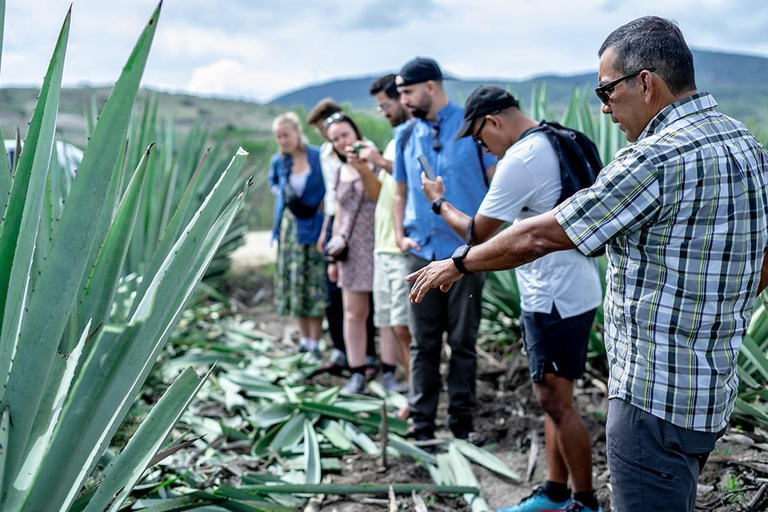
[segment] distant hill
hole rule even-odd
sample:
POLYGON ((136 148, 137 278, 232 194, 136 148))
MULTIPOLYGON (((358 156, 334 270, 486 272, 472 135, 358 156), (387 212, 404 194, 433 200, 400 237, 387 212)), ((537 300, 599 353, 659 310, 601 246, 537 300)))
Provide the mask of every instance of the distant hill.
MULTIPOLYGON (((693 50, 699 91, 710 91, 719 102, 723 111, 743 121, 768 126, 768 58, 698 50, 693 50)), ((446 89, 450 97, 461 103, 473 89, 482 84, 494 84, 509 88, 525 102, 529 100, 533 84, 546 82, 548 103, 556 110, 563 108, 575 86, 595 88, 597 70, 589 73, 569 76, 545 75, 522 81, 506 80, 497 78, 484 80, 446 80, 446 89)), ((351 104, 353 109, 370 110, 374 106, 368 92, 370 84, 377 76, 367 76, 356 78, 340 79, 312 85, 284 94, 272 100, 271 104, 286 107, 299 107, 308 110, 322 98, 328 97, 351 104)), ((596 107, 599 102, 594 97, 596 107)))

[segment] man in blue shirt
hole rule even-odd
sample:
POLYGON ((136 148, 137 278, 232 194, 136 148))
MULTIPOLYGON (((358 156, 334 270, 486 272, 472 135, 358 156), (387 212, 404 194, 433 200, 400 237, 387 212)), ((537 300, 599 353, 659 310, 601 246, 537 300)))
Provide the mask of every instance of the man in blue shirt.
MULTIPOLYGON (((433 261, 449 257, 464 242, 440 216, 440 206, 445 199, 470 215, 474 215, 487 191, 487 172, 495 165, 496 158, 484 153, 469 139, 454 140, 453 136, 463 123, 463 109, 448 99, 442 85, 443 75, 437 63, 431 59, 417 58, 404 65, 396 79, 401 102, 416 119, 398 134, 395 141, 397 150, 393 174, 397 184, 394 214, 397 243, 407 256, 411 273, 433 261), (421 191, 421 167, 417 158, 422 155, 427 159, 437 176, 442 176, 449 197, 441 198, 430 204, 421 191)), ((477 365, 475 345, 481 314, 480 298, 485 276, 477 273, 446 294, 430 292, 421 303, 410 305, 409 318, 414 338, 411 355, 411 391, 409 399, 412 424, 411 436, 424 441, 434 437, 436 412, 441 385, 439 369, 443 333, 448 332, 447 341, 452 350, 447 380, 449 394, 448 425, 456 438, 468 439, 473 427, 477 365)))

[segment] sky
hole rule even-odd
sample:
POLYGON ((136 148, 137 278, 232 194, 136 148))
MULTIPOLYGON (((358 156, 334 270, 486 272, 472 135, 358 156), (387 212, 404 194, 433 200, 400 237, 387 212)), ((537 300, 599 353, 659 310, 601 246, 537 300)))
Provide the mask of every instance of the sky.
MULTIPOLYGON (((416 55, 434 57, 446 73, 462 78, 498 78, 518 80, 545 74, 569 75, 597 70, 597 49, 612 29, 641 16, 652 14, 676 20, 692 48, 768 57, 768 3, 764 0, 648 0, 637 2, 610 0, 165 0, 142 85, 156 89, 202 95, 264 101, 316 82, 394 72, 416 55)), ((64 75, 64 86, 112 84, 116 80, 132 48, 157 4, 156 0, 75 0, 64 75)), ((0 86, 40 86, 70 0, 7 0, 0 86)))

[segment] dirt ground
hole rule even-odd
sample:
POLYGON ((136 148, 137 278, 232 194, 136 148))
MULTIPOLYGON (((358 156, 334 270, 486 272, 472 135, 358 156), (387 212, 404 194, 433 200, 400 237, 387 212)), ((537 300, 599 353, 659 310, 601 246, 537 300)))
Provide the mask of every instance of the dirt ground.
MULTIPOLYGON (((517 503, 546 479, 543 414, 533 394, 525 359, 514 345, 503 355, 496 347, 484 345, 481 339, 477 390, 478 406, 475 429, 488 439, 487 448, 506 463, 525 480, 521 483, 514 483, 478 465, 472 465, 484 496, 492 510, 517 503), (534 465, 530 459, 531 453, 537 454, 534 465)), ((700 477, 696 510, 717 512, 768 511, 768 434, 760 429, 745 431, 733 425, 717 445, 700 477)), ((576 382, 575 399, 593 443, 593 479, 604 512, 611 511, 610 475, 605 456, 605 417, 608 409, 604 385, 594 378, 576 382)), ((231 280, 226 292, 258 321, 262 330, 277 336, 289 336, 294 326, 274 314, 271 285, 263 267, 248 266, 254 261, 241 251, 237 269, 246 278, 231 280)), ((432 483, 426 470, 408 457, 391 458, 387 471, 380 470, 380 462, 364 454, 342 458, 342 472, 329 477, 333 483, 432 483)), ((319 512, 385 512, 390 510, 389 501, 380 497, 355 498, 326 496, 315 510, 319 512)), ((421 493, 430 512, 471 510, 461 497, 421 493)), ((438 437, 449 437, 449 432, 442 423, 446 417, 447 397, 444 388, 438 415, 438 437)), ((416 510, 411 496, 398 496, 398 510, 416 510)), ((328 385, 343 383, 340 377, 323 375, 316 377, 316 382, 328 385)), ((442 373, 445 377, 447 357, 444 353, 442 373)), ((267 255, 258 265, 271 261, 267 255)), ((264 244, 254 246, 263 251, 264 244)))

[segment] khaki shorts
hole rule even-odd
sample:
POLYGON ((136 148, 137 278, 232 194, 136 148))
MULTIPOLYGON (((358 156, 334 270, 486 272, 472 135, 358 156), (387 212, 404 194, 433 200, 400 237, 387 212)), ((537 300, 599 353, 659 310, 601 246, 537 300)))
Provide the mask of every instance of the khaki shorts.
POLYGON ((374 323, 377 328, 385 327, 408 326, 409 287, 404 277, 408 274, 405 256, 401 254, 377 253, 374 257, 373 297, 374 303, 374 323))

